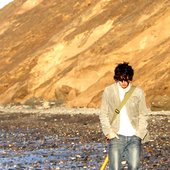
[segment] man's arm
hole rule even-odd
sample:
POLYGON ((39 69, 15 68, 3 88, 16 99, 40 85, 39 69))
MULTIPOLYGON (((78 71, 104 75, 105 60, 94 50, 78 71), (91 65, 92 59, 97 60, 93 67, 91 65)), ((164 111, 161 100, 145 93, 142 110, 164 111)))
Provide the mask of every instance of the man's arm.
POLYGON ((146 106, 145 95, 142 89, 141 92, 139 106, 139 124, 138 129, 140 133, 141 138, 144 139, 148 131, 147 132, 148 121, 147 123, 148 117, 148 110, 146 106))
POLYGON ((102 128, 102 130, 107 139, 110 139, 115 137, 118 138, 117 134, 112 130, 108 115, 108 111, 109 113, 108 109, 109 107, 108 100, 107 89, 105 89, 102 96, 102 100, 101 105, 100 112, 99 116, 102 128))

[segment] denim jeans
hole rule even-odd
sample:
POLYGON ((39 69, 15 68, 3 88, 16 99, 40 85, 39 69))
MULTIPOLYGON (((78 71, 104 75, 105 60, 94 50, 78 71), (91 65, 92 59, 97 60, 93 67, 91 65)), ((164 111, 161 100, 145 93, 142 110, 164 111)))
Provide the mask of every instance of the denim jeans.
POLYGON ((120 170, 121 168, 121 162, 122 160, 126 160, 128 164, 128 170, 138 170, 140 166, 140 162, 141 144, 141 140, 139 137, 135 136, 128 136, 118 135, 119 137, 119 139, 115 138, 109 140, 109 170, 120 170))

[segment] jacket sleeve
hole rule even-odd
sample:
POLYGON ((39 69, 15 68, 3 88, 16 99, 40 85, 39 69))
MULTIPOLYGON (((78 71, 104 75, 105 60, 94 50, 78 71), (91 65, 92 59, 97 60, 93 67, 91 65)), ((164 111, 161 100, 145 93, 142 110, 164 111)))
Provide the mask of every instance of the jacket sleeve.
POLYGON ((140 136, 142 140, 144 139, 147 134, 148 130, 147 131, 148 121, 147 123, 148 117, 148 110, 146 106, 145 95, 142 89, 141 92, 139 104, 139 120, 138 131, 140 132, 140 136))
POLYGON ((108 134, 112 134, 113 132, 111 128, 111 127, 108 114, 108 107, 109 109, 108 99, 107 90, 105 89, 102 96, 102 100, 101 104, 99 117, 101 124, 102 130, 105 136, 108 134))

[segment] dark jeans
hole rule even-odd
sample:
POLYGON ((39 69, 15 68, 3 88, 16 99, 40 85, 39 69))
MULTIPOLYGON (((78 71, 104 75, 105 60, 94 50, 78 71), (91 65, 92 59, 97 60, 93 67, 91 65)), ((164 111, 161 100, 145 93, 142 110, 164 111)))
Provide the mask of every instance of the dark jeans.
POLYGON ((121 162, 122 160, 126 160, 128 164, 128 170, 138 170, 140 166, 140 162, 141 144, 141 140, 139 137, 135 136, 128 136, 118 135, 119 137, 119 139, 115 138, 109 140, 109 170, 120 170, 121 168, 121 162))

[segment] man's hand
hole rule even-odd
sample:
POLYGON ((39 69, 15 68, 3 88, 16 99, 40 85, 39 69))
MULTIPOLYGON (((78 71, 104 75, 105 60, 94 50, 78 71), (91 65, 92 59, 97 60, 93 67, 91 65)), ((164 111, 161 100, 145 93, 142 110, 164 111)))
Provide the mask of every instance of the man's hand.
POLYGON ((111 133, 106 135, 106 138, 109 139, 115 138, 119 139, 118 135, 114 132, 111 133))

